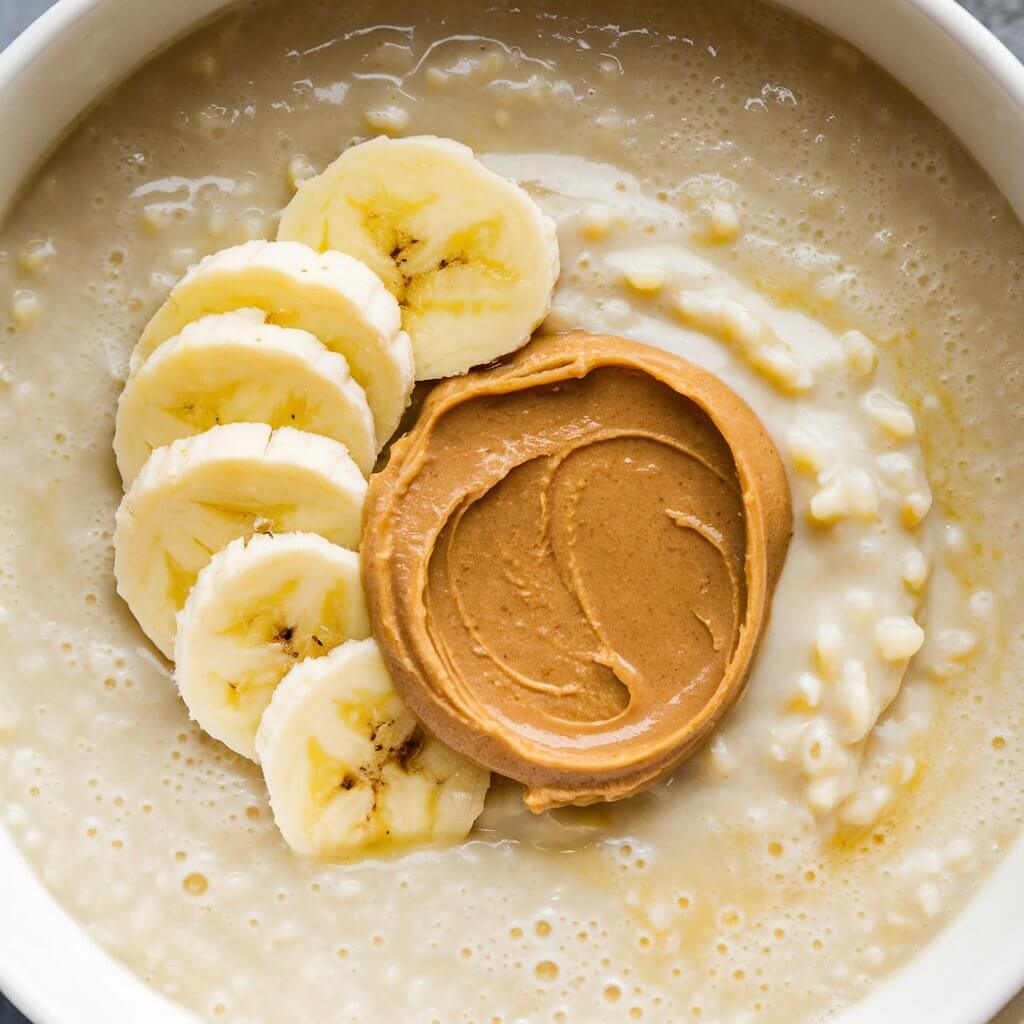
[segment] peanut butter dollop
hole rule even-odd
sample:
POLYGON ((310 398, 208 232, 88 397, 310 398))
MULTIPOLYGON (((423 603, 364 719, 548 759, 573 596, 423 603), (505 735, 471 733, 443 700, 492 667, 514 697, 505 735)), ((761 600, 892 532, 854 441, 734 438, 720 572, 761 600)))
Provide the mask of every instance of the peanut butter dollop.
POLYGON ((370 483, 361 558, 374 629, 397 687, 417 715, 444 741, 477 762, 526 784, 526 803, 534 810, 620 799, 663 778, 701 745, 743 691, 793 526, 788 487, 778 453, 756 416, 722 381, 678 357, 623 339, 574 333, 537 339, 508 362, 441 383, 429 396, 412 431, 393 446, 389 463, 370 483))

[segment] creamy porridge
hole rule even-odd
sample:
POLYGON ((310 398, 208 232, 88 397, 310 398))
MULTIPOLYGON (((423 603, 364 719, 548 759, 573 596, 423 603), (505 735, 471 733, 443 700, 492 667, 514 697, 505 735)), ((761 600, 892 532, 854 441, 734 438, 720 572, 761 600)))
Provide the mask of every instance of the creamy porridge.
POLYGON ((99 105, 37 174, 0 234, 2 497, 0 800, 4 823, 46 883, 95 938, 151 984, 212 1021, 542 1022, 818 1020, 853 1002, 945 925, 1019 830, 1022 812, 1019 600, 1024 234, 1003 200, 938 123, 854 50, 783 14, 739 3, 645 6, 628 14, 599 2, 480 11, 452 3, 443 17, 399 2, 336 4, 246 3, 155 59, 99 105), (317 863, 292 854, 273 825, 260 771, 192 726, 163 662, 113 591, 111 536, 122 489, 111 450, 115 409, 135 340, 172 285, 202 255, 252 238, 270 238, 293 191, 353 141, 379 134, 452 136, 472 146, 488 167, 519 182, 557 223, 562 269, 547 327, 621 335, 681 354, 723 378, 758 414, 780 450, 792 493, 794 534, 746 695, 706 748, 664 782, 625 802, 530 814, 516 784, 495 779, 467 843, 346 864, 317 863))

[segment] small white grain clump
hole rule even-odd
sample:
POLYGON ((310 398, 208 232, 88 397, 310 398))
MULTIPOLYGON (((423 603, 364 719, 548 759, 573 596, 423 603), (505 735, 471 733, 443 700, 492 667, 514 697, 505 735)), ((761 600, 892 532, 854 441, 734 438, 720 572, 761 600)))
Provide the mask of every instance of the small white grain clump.
POLYGON ((400 135, 408 129, 411 119, 408 111, 401 107, 394 105, 390 105, 384 108, 368 111, 364 114, 364 121, 370 129, 389 135, 400 135))
POLYGON ((710 225, 713 236, 720 241, 729 241, 736 237, 740 229, 740 220, 735 208, 731 203, 723 200, 714 200, 711 205, 710 216, 710 225))
POLYGON ((166 204, 154 203, 144 206, 139 216, 142 228, 148 235, 155 235, 163 231, 172 222, 172 213, 166 204))
POLYGON ((896 662, 908 660, 920 650, 925 638, 924 630, 911 616, 886 616, 879 620, 875 628, 876 645, 880 655, 887 661, 896 662))
POLYGON ((849 743, 855 743, 864 739, 874 724, 873 700, 866 668, 859 659, 849 659, 844 663, 838 687, 838 703, 841 714, 845 740, 849 743))
POLYGON ((930 493, 919 491, 908 495, 902 505, 901 514, 904 525, 910 528, 917 526, 924 520, 931 508, 932 500, 930 493))
POLYGON ((846 801, 840 810, 839 817, 843 824, 860 827, 872 825, 895 797, 891 787, 883 784, 876 784, 867 787, 846 801))
POLYGON ((18 267, 26 273, 33 274, 37 273, 44 268, 46 264, 56 253, 56 249, 51 239, 32 239, 24 248, 18 258, 18 267))
POLYGON ((708 762, 713 771, 722 778, 728 778, 734 773, 737 763, 736 757, 721 737, 716 737, 708 747, 708 762))
POLYGON ((857 330, 850 330, 842 336, 841 343, 847 364, 856 374, 862 377, 867 377, 874 371, 877 361, 877 353, 875 344, 865 335, 857 330))
POLYGON ((918 481, 917 469, 913 459, 907 453, 900 451, 892 451, 878 457, 877 463, 881 476, 888 481, 902 493, 907 494, 913 490, 918 481))
POLYGON ((809 709, 817 709, 820 705, 823 689, 823 683, 819 678, 808 672, 804 672, 798 677, 796 698, 804 703, 809 709))
POLYGON ((624 273, 625 280, 633 290, 642 295, 650 295, 657 294, 664 286, 666 279, 664 268, 651 264, 649 265, 638 265, 627 269, 624 273))
POLYGON ((852 514, 861 520, 870 520, 877 516, 879 509, 879 502, 875 483, 871 475, 866 470, 855 469, 848 472, 846 484, 849 506, 852 514))
POLYGON ((815 661, 819 672, 825 679, 831 679, 836 676, 841 666, 843 651, 843 639, 842 632, 836 624, 827 622, 818 624, 814 646, 815 661))
POLYGON ((830 776, 814 779, 808 786, 806 792, 806 802, 812 813, 823 815, 828 813, 836 807, 842 798, 842 787, 839 779, 830 776))
POLYGON ((612 227, 612 214, 610 209, 606 204, 592 203, 584 207, 580 215, 580 223, 581 231, 585 238, 594 241, 600 241, 607 237, 612 227))
POLYGON ((870 418, 892 438, 897 441, 905 441, 915 437, 916 425, 912 412, 906 404, 879 390, 874 390, 865 395, 864 406, 870 418))
POLYGON ((828 445, 811 429, 800 425, 792 427, 787 436, 788 451, 795 470, 800 473, 816 477, 826 469, 829 458, 828 445))
POLYGON ((939 654, 945 658, 958 661, 967 659, 976 651, 979 641, 978 635, 974 630, 950 628, 941 630, 936 639, 936 644, 939 654))
POLYGON ((798 393, 808 390, 813 383, 812 373, 796 357, 787 342, 780 338, 769 325, 743 304, 725 297, 684 290, 677 295, 674 302, 675 311, 688 324, 718 336, 735 346, 745 361, 780 390, 787 393, 798 393))
POLYGON ((904 555, 900 562, 901 573, 904 582, 909 589, 916 592, 924 586, 929 576, 929 566, 925 555, 917 548, 904 555))
POLYGON ((41 313, 41 305, 38 295, 33 291, 26 289, 19 289, 14 292, 11 310, 12 318, 17 325, 24 328, 32 325, 39 317, 41 313))
POLYGON ((876 486, 871 474, 862 469, 841 467, 824 479, 818 492, 812 496, 809 507, 809 513, 812 519, 823 524, 831 524, 851 515, 866 522, 874 519, 879 513, 879 500, 876 486))
POLYGON ((286 173, 288 184, 292 191, 297 191, 303 182, 315 176, 317 172, 310 160, 303 153, 293 155, 289 161, 286 173))

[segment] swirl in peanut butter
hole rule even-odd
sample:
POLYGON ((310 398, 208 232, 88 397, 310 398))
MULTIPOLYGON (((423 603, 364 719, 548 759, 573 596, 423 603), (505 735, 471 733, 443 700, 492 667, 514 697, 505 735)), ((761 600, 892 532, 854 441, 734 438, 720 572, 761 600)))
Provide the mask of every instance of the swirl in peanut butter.
POLYGON ((533 808, 619 798, 652 783, 693 751, 741 690, 790 531, 788 493, 775 450, 752 414, 724 385, 679 359, 617 339, 572 335, 536 342, 509 364, 443 384, 429 399, 413 432, 396 446, 387 469, 373 480, 363 552, 365 577, 376 628, 397 683, 417 713, 452 745, 494 769, 525 782, 533 808), (716 424, 716 414, 730 420, 726 432, 716 424))

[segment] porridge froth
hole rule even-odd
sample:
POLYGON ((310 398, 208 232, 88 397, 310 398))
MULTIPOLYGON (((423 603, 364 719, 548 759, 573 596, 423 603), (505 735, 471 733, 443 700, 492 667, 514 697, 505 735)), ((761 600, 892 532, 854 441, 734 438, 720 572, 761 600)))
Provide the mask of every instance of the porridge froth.
POLYGON ((0 235, 0 425, 4 474, 0 646, 0 803, 4 824, 46 883, 95 938, 154 986, 212 1021, 652 1021, 808 1020, 844 1008, 937 933, 1019 830, 1021 815, 1020 634, 1009 613, 1019 601, 1020 337, 1024 235, 1002 199, 935 120, 854 50, 778 12, 739 4, 649 5, 625 14, 597 3, 481 12, 454 2, 431 13, 399 2, 345 7, 310 2, 244 4, 152 61, 78 126, 28 187, 0 235), (178 279, 206 253, 271 236, 296 184, 325 167, 352 141, 381 133, 450 135, 472 146, 488 168, 517 181, 557 225, 563 272, 545 328, 627 336, 683 356, 722 378, 760 417, 780 452, 792 494, 795 533, 746 695, 703 752, 649 792, 619 804, 530 815, 515 784, 496 781, 467 844, 352 864, 319 864, 294 857, 275 830, 258 768, 194 729, 161 662, 113 592, 111 530, 121 488, 109 446, 132 343, 178 279))

